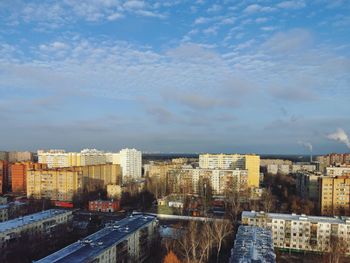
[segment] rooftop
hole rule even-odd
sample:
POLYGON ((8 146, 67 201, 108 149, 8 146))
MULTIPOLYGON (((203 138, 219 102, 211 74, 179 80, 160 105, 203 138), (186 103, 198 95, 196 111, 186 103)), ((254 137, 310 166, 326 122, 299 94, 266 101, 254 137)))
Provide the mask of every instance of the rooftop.
POLYGON ((241 225, 238 230, 235 242, 234 247, 231 251, 230 263, 254 262, 259 263, 276 263, 276 256, 274 250, 271 231, 261 228, 253 226, 243 226, 241 225))
POLYGON ((52 262, 68 263, 72 262, 79 263, 88 262, 92 259, 99 255, 103 251, 108 248, 121 242, 127 237, 134 232, 140 228, 147 225, 156 220, 156 217, 147 215, 134 215, 116 222, 114 225, 108 226, 101 230, 87 237, 81 241, 80 240, 48 256, 36 262, 39 263, 54 263, 52 262))
POLYGON ((350 224, 350 217, 334 217, 316 216, 312 216, 292 214, 272 213, 259 212, 253 211, 243 211, 242 214, 242 218, 245 217, 253 218, 258 217, 268 216, 269 218, 278 219, 288 220, 299 221, 307 221, 324 223, 337 224, 350 224))
POLYGON ((57 215, 62 214, 69 212, 71 212, 69 210, 55 209, 49 209, 51 210, 46 210, 38 213, 32 214, 14 219, 10 220, 0 223, 0 233, 16 228, 36 222, 41 221, 45 219, 50 218, 57 215))

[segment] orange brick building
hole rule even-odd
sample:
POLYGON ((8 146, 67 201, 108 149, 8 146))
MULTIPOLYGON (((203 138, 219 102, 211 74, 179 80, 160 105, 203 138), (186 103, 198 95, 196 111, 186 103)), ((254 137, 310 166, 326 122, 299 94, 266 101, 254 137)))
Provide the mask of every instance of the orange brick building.
POLYGON ((8 162, 3 160, 0 160, 0 194, 2 194, 6 193, 8 185, 8 162))
POLYGON ((12 179, 11 184, 12 188, 12 192, 19 193, 25 193, 26 191, 26 184, 27 170, 34 169, 43 169, 47 168, 47 164, 43 164, 28 162, 23 162, 21 163, 16 163, 11 165, 11 173, 12 179))

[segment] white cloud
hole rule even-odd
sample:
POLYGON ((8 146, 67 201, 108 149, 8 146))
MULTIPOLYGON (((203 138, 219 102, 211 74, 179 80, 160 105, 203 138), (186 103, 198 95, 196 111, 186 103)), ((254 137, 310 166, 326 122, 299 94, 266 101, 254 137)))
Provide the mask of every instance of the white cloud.
POLYGON ((223 8, 219 5, 217 4, 212 5, 209 9, 208 7, 207 11, 210 13, 213 13, 218 12, 223 8))
POLYGON ((291 1, 285 1, 281 2, 278 4, 277 5, 278 8, 289 9, 297 9, 304 8, 306 5, 304 1, 300 0, 295 0, 291 1))
POLYGON ((145 7, 145 2, 143 1, 133 0, 129 0, 125 2, 123 6, 126 8, 131 9, 141 9, 145 7))
POLYGON ((110 21, 114 21, 120 19, 124 17, 125 16, 119 13, 114 13, 110 15, 106 18, 110 21))

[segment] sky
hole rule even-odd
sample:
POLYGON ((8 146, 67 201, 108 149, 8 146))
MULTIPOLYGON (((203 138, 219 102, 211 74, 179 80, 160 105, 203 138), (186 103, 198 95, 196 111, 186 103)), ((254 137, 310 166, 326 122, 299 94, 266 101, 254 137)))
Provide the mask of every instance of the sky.
POLYGON ((57 148, 78 151, 83 148, 97 148, 103 150, 118 150, 123 147, 134 147, 147 152, 242 152, 290 154, 307 154, 312 147, 312 153, 349 152, 350 114, 350 1, 332 0, 251 1, 223 0, 161 0, 148 1, 130 0, 59 0, 43 1, 1 0, 0 5, 0 150, 29 150, 57 148), (341 130, 341 137, 334 135, 341 130))

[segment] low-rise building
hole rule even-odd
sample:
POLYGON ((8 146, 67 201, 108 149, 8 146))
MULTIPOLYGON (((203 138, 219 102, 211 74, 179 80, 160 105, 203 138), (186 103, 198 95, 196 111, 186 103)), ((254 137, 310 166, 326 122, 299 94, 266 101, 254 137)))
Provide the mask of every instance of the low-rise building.
POLYGON ((87 237, 81 241, 76 242, 36 262, 39 263, 53 263, 57 262, 64 263, 106 262, 110 263, 143 262, 149 257, 152 248, 153 242, 158 235, 158 222, 156 217, 143 215, 135 215, 117 222, 87 237))
POLYGON ((71 222, 72 218, 72 211, 66 210, 51 209, 37 213, 14 219, 0 223, 0 247, 4 252, 9 244, 13 244, 20 239, 22 233, 25 232, 30 235, 43 235, 48 234, 58 225, 67 223, 71 222))
POLYGON ((345 245, 348 254, 350 254, 350 217, 329 217, 311 216, 291 214, 269 213, 251 211, 243 211, 242 216, 242 224, 246 225, 263 227, 269 229, 272 233, 274 247, 289 250, 303 251, 324 252, 329 251, 332 240, 339 240, 341 245, 345 245))
POLYGON ((274 252, 274 247, 272 238, 271 231, 260 227, 252 226, 245 226, 241 225, 238 230, 234 244, 234 247, 231 251, 231 255, 229 263, 274 263, 276 262, 276 256, 274 252))
POLYGON ((89 201, 89 211, 108 212, 115 212, 120 210, 120 201, 118 200, 96 200, 92 201, 89 201))

